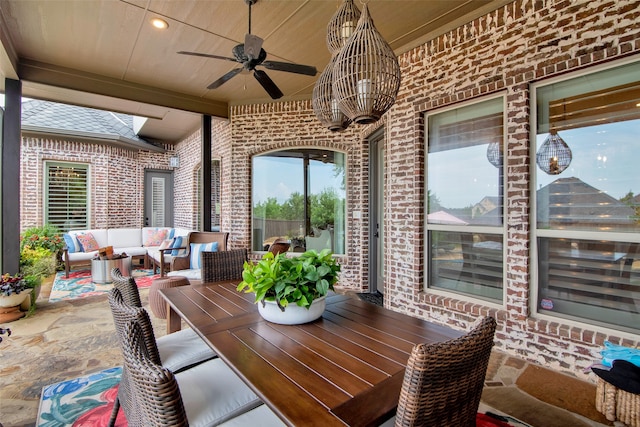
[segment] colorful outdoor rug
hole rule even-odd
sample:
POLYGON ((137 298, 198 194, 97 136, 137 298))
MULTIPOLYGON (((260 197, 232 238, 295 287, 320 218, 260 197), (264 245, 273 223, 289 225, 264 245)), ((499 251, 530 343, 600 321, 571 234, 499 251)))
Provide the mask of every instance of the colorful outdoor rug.
MULTIPOLYGON (((54 281, 50 295, 49 302, 88 297, 88 296, 99 295, 109 291, 112 287, 112 283, 104 284, 92 283, 91 270, 70 271, 69 278, 65 278, 65 272, 58 272, 54 281)), ((159 276, 159 274, 153 275, 152 270, 140 269, 134 269, 133 275, 139 288, 143 288, 150 287, 153 280, 159 276)))
MULTIPOLYGON (((117 394, 117 390, 122 371, 121 367, 107 369, 87 376, 50 385, 43 388, 36 427, 106 427, 108 423, 117 394)), ((481 403, 478 414, 477 423, 478 427, 531 427, 526 424, 514 418, 499 412, 481 403)), ((127 422, 121 408, 115 426, 120 427, 127 427, 127 422)))
MULTIPOLYGON (((86 376, 45 386, 42 391, 36 426, 41 427, 62 427, 66 426, 83 427, 100 427, 107 426, 116 397, 121 374, 121 367, 114 367, 86 376)), ((121 411, 117 417, 116 427, 127 427, 126 419, 121 411)))

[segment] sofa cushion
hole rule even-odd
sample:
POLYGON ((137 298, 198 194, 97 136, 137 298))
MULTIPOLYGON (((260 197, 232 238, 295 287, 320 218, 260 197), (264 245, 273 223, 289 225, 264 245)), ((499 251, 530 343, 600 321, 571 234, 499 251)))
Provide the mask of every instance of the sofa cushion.
POLYGON ((68 251, 68 253, 73 253, 78 252, 80 251, 79 244, 76 237, 67 233, 65 233, 64 235, 63 233, 63 238, 67 247, 68 251))
POLYGON ((185 241, 184 236, 176 236, 173 240, 172 248, 174 248, 174 250, 169 254, 172 256, 178 256, 185 255, 186 253, 186 247, 184 247, 185 241))
POLYGON ((200 253, 204 251, 211 252, 217 252, 218 248, 218 242, 212 242, 208 243, 190 243, 190 269, 201 269, 201 260, 200 253))
POLYGON ((144 228, 143 231, 143 243, 142 241, 143 246, 152 246, 156 247, 160 245, 162 241, 166 239, 169 231, 167 228, 144 228))
POLYGON ((86 233, 77 235, 77 239, 79 243, 81 252, 92 252, 98 250, 100 247, 94 236, 90 231, 86 233))
POLYGON ((112 229, 107 229, 107 240, 109 246, 118 247, 142 247, 142 234, 140 228, 114 228, 112 229))

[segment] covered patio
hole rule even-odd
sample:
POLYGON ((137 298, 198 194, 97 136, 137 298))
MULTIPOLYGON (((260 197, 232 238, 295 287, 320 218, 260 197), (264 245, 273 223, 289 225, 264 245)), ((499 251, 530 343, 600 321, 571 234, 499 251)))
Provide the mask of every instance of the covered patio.
MULTIPOLYGON (((638 346, 640 279, 637 168, 629 167, 640 151, 633 136, 638 127, 638 71, 640 67, 640 0, 579 2, 514 0, 433 2, 419 1, 376 1, 368 3, 375 25, 397 56, 402 78, 394 105, 379 121, 332 132, 316 118, 312 91, 318 77, 266 69, 285 96, 274 100, 246 69, 215 89, 206 88, 239 65, 231 61, 176 53, 182 51, 228 56, 246 38, 248 10, 245 2, 96 1, 91 7, 77 2, 28 2, 0 0, 0 65, 5 103, 2 149, 2 271, 17 271, 19 230, 25 226, 44 223, 46 183, 40 174, 49 161, 90 168, 89 182, 95 195, 88 209, 91 228, 144 227, 145 174, 160 171, 171 175, 173 227, 208 230, 215 224, 229 234, 229 249, 248 249, 253 260, 261 256, 270 237, 284 237, 293 243, 324 236, 342 267, 339 286, 342 291, 382 293, 387 309, 465 331, 483 314, 496 318, 495 349, 508 360, 530 363, 593 385, 596 377, 588 371, 606 341, 631 347, 638 346), (81 138, 22 131, 20 116, 22 96, 44 99, 146 117, 137 134, 159 148, 159 152, 93 143, 81 138), (315 192, 296 191, 291 184, 302 180, 278 169, 261 181, 255 179, 265 158, 297 158, 302 163, 288 169, 303 170, 306 154, 335 171, 333 187, 338 199, 327 218, 311 212, 299 218, 256 216, 272 197, 280 208, 298 192, 310 207, 315 192), (559 169, 558 158, 537 156, 551 135, 563 135, 573 157, 559 169), (270 219, 290 221, 293 225, 264 236, 270 219), (157 16, 169 24, 164 33, 150 27, 148 20, 157 16)), ((319 75, 331 58, 326 45, 326 25, 341 2, 260 0, 252 9, 252 33, 260 35, 271 60, 315 66, 319 75)))

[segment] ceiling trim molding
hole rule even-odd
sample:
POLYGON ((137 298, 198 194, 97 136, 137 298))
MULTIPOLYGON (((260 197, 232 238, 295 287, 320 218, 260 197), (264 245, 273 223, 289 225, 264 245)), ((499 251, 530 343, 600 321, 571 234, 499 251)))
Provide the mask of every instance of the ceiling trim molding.
POLYGON ((21 60, 18 69, 18 73, 21 80, 97 94, 155 105, 223 118, 229 118, 229 111, 228 104, 224 102, 203 99, 157 88, 70 69, 36 61, 26 60, 21 60))

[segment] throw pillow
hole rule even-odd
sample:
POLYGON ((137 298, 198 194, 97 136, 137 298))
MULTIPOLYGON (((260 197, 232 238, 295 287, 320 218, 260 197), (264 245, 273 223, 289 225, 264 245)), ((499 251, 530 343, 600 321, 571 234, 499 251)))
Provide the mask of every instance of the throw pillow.
POLYGON ((167 229, 145 229, 146 234, 144 237, 144 241, 143 246, 147 247, 152 246, 158 246, 166 239, 167 233, 167 229))
POLYGON ((63 233, 63 238, 68 249, 68 253, 74 253, 76 252, 78 248, 76 246, 76 241, 74 237, 67 233, 65 233, 64 235, 63 233))
POLYGON ((83 252, 90 252, 95 251, 99 249, 99 245, 95 239, 92 233, 87 233, 83 234, 78 234, 77 239, 80 246, 80 250, 83 252))
POLYGON ((158 248, 159 250, 163 249, 167 249, 172 247, 174 241, 173 239, 170 239, 162 241, 158 248))
POLYGON ((190 244, 190 269, 201 269, 201 262, 200 253, 204 251, 209 252, 217 252, 218 248, 218 242, 212 242, 210 243, 190 244))
POLYGON ((172 246, 174 249, 171 253, 172 256, 180 256, 186 254, 186 248, 183 247, 183 238, 182 236, 178 236, 174 238, 174 242, 172 246))

